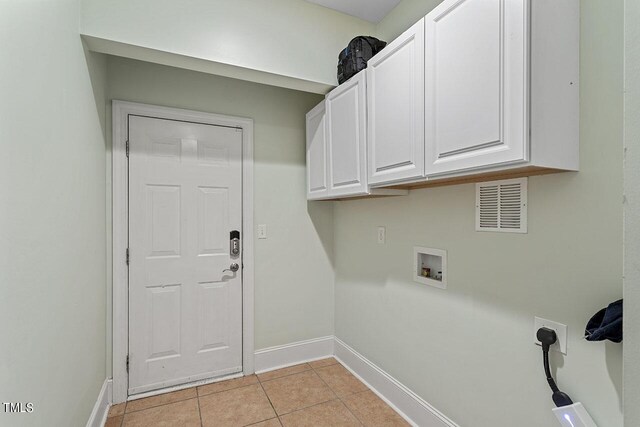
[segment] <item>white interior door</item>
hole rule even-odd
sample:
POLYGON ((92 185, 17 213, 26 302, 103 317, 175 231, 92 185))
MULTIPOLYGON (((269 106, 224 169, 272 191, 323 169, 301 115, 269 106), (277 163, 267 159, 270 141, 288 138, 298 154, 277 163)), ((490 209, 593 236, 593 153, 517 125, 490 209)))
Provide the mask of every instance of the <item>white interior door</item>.
POLYGON ((130 251, 129 284, 129 395, 208 378, 242 371, 242 254, 235 256, 230 252, 230 231, 236 230, 242 233, 242 133, 241 129, 129 115, 129 247, 130 251), (233 262, 241 267, 235 272, 227 271, 233 262))

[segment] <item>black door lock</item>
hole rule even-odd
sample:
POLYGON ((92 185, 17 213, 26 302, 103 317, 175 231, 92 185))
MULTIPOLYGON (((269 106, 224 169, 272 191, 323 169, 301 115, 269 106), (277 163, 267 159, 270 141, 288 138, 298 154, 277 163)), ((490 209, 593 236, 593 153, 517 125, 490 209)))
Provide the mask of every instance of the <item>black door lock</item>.
POLYGON ((230 254, 232 257, 236 257, 240 255, 240 234, 238 230, 234 230, 230 232, 230 254))

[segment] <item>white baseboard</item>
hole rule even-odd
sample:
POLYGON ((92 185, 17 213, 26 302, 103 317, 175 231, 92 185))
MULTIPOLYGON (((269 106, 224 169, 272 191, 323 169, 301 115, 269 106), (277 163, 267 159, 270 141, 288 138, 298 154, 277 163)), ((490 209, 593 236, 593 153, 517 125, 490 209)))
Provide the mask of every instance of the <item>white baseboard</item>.
POLYGON ((335 356, 340 362, 410 423, 415 426, 424 427, 459 427, 459 426, 394 378, 339 339, 335 337, 335 356))
POLYGON ((333 356, 334 354, 334 336, 329 336, 292 343, 263 349, 255 351, 255 369, 256 373, 260 373, 301 363, 333 356))
MULTIPOLYGON (((255 373, 261 373, 289 366, 334 356, 349 370, 412 425, 422 427, 459 427, 458 425, 413 392, 408 388, 338 338, 332 336, 328 336, 259 350, 255 352, 255 373)), ((110 393, 111 381, 107 380, 104 384, 86 427, 102 427, 105 422, 110 402, 110 393)))
POLYGON ((91 414, 86 425, 88 427, 103 427, 106 421, 111 399, 111 392, 112 382, 110 379, 106 379, 103 384, 91 414))

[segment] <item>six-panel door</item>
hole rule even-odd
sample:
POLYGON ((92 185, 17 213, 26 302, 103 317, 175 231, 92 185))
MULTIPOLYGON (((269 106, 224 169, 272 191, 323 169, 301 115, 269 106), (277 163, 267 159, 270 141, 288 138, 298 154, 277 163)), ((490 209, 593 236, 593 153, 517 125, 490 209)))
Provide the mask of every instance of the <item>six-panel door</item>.
POLYGON ((368 130, 368 160, 369 184, 383 183, 424 177, 424 20, 421 20, 388 45, 368 62, 367 76, 368 130))
POLYGON ((365 72, 362 71, 328 94, 326 99, 328 157, 329 195, 333 197, 367 194, 368 190, 366 172, 366 87, 365 72))
POLYGON ((130 247, 129 292, 129 395, 242 371, 242 268, 235 272, 226 271, 232 262, 242 265, 241 255, 230 255, 230 230, 242 231, 242 133, 241 129, 144 117, 129 116, 129 243, 130 247))
POLYGON ((528 0, 445 0, 426 16, 425 51, 425 117, 426 175, 436 175, 513 162, 528 160, 528 36, 528 0))

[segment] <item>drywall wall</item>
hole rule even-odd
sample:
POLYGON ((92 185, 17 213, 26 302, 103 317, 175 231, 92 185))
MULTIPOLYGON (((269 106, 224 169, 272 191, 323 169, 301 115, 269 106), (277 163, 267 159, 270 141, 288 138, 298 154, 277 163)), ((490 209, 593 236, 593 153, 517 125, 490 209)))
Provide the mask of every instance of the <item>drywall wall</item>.
POLYGON ((441 0, 403 0, 382 20, 376 25, 376 33, 379 38, 390 42, 424 16, 443 1, 441 0))
MULTIPOLYGON (((586 1, 581 2, 581 172, 529 178, 529 234, 476 233, 474 229, 475 186, 470 184, 412 191, 408 197, 337 202, 334 207, 336 288, 336 336, 403 383, 463 427, 555 426, 550 393, 543 374, 540 348, 533 344, 534 315, 569 325, 568 355, 553 354, 552 360, 560 387, 585 405, 600 426, 622 426, 622 345, 610 343, 588 343, 582 338, 585 324, 593 313, 622 296, 622 154, 623 0, 602 2, 586 1), (449 274, 447 291, 412 282, 412 246, 423 246, 447 249, 449 274), (386 225, 386 244, 376 244, 376 227, 386 225)), ((395 28, 392 22, 381 22, 388 34, 399 34, 411 19, 402 19, 395 28)))
POLYGON ((6 0, 0 2, 0 145, 0 183, 0 323, 2 327, 2 342, 0 346, 0 402, 33 403, 33 413, 9 414, 0 406, 0 426, 80 426, 86 424, 105 378, 105 178, 104 113, 103 102, 106 65, 105 59, 84 51, 78 31, 79 4, 77 0, 40 1, 6 0))
MULTIPOLYGON (((275 84, 283 84, 284 80, 273 75, 286 76, 327 85, 337 85, 336 70, 337 55, 355 35, 374 33, 375 27, 371 23, 302 0, 216 0, 188 0, 184 1, 166 0, 83 0, 81 32, 88 36, 128 45, 115 46, 113 50, 132 57, 137 53, 145 56, 135 58, 178 66, 206 71, 208 66, 198 60, 235 67, 216 66, 211 72, 252 80, 265 81, 265 75, 258 77, 246 70, 255 70, 267 73, 268 80, 275 84), (180 61, 172 61, 162 52, 180 55, 180 61), (131 46, 144 47, 146 51, 135 50, 131 46)), ((95 42, 97 48, 106 43, 95 42)))
POLYGON ((323 98, 315 95, 127 59, 108 57, 108 98, 253 118, 254 122, 255 157, 254 224, 268 224, 268 239, 255 239, 255 349, 259 349, 333 334, 333 286, 334 280, 332 263, 333 233, 333 208, 331 204, 306 201, 305 130, 305 114, 323 98))
POLYGON ((640 3, 636 0, 625 0, 625 95, 624 106, 625 110, 624 137, 625 154, 624 167, 624 192, 625 196, 624 215, 624 335, 624 418, 626 427, 640 425, 640 368, 638 362, 640 358, 640 184, 640 25, 640 3))

